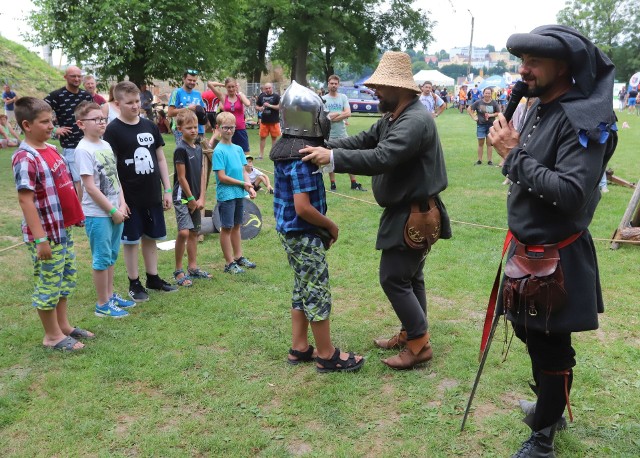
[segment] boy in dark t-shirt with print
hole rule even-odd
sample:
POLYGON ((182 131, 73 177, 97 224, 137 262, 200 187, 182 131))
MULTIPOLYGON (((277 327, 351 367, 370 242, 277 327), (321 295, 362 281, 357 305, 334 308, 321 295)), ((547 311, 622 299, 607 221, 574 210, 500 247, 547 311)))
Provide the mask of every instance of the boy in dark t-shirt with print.
POLYGON ((125 221, 122 239, 124 246, 124 258, 130 283, 129 294, 134 301, 143 302, 149 299, 148 292, 140 282, 138 268, 138 246, 142 244, 142 253, 147 271, 146 288, 162 292, 172 292, 178 289, 159 277, 157 268, 158 260, 156 241, 166 238, 166 230, 163 211, 171 208, 172 200, 168 169, 163 150, 164 142, 157 126, 152 122, 139 116, 140 96, 138 87, 129 80, 117 84, 114 90, 115 101, 120 111, 119 117, 108 125, 103 138, 110 144, 116 157, 117 169, 126 203, 130 211, 129 218, 125 221))
POLYGON ((45 101, 31 97, 24 97, 16 101, 16 119, 26 138, 11 158, 19 203, 24 215, 22 227, 23 237, 33 260, 35 286, 31 304, 36 308, 45 332, 42 344, 47 348, 65 351, 78 351, 85 346, 76 339, 95 337, 93 333, 70 325, 67 313, 67 299, 76 287, 76 260, 71 226, 83 224, 85 218, 66 162, 55 147, 46 143, 53 131, 52 110, 45 101))

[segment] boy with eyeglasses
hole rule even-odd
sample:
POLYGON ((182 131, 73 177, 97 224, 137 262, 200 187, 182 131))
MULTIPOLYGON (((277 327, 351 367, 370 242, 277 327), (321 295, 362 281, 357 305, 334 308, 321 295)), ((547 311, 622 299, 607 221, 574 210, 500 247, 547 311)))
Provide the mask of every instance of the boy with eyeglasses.
POLYGON ((86 217, 85 228, 89 240, 92 256, 93 279, 97 295, 97 302, 95 308, 95 316, 102 317, 121 318, 129 315, 125 308, 136 306, 134 301, 126 300, 113 291, 114 267, 119 252, 124 220, 128 218, 129 210, 124 200, 117 172, 115 157, 110 145, 101 138, 106 128, 106 121, 98 104, 94 102, 82 101, 74 111, 77 125, 85 135, 76 147, 76 160, 83 187, 82 208, 86 217))
POLYGON ((236 119, 234 115, 228 112, 222 112, 217 117, 221 138, 214 151, 212 168, 216 175, 216 195, 221 220, 220 242, 225 261, 224 273, 237 274, 244 273, 244 268, 255 268, 256 264, 243 257, 240 232, 243 216, 243 208, 244 198, 248 192, 251 199, 255 198, 256 194, 247 172, 244 167, 247 163, 244 152, 241 147, 232 143, 232 138, 236 129, 236 119))

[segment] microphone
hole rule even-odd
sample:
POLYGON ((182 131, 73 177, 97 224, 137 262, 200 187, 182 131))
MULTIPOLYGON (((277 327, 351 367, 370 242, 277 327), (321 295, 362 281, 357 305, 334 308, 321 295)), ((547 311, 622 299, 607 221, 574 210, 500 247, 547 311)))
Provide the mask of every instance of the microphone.
POLYGON ((526 83, 522 81, 518 81, 512 89, 510 97, 506 108, 503 114, 507 121, 510 121, 516 109, 522 98, 526 93, 528 87, 526 83))

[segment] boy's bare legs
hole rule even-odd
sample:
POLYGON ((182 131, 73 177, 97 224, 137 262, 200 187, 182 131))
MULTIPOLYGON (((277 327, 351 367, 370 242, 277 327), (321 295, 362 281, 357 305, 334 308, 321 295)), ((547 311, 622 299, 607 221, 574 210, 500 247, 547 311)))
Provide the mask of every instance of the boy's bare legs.
MULTIPOLYGON (((110 293, 109 282, 109 270, 113 270, 113 265, 109 269, 105 270, 93 270, 93 277, 94 285, 96 289, 97 297, 97 301, 100 306, 107 303, 112 294, 112 290, 110 293)), ((113 281, 113 272, 111 272, 111 284, 113 281)))
POLYGON ((114 291, 114 275, 115 269, 114 265, 111 265, 107 270, 107 290, 108 298, 112 298, 114 291))
POLYGON ((487 158, 488 162, 492 162, 492 154, 493 150, 492 145, 489 141, 488 137, 486 141, 487 143, 487 158))
POLYGON ((123 256, 128 276, 130 280, 134 280, 139 278, 138 261, 139 244, 124 244, 123 249, 123 256))
POLYGON ((198 233, 195 231, 188 231, 188 236, 186 244, 187 255, 188 261, 188 269, 197 269, 197 255, 198 233))
MULTIPOLYGON (((314 321, 310 323, 317 349, 317 356, 323 359, 331 359, 335 351, 335 347, 331 344, 330 329, 330 320, 328 319, 321 321, 314 321)), ((341 351, 340 356, 341 360, 345 361, 349 358, 349 354, 341 351)), ((362 361, 362 356, 358 355, 355 355, 356 362, 362 361)))
MULTIPOLYGON (((43 310, 37 309, 38 315, 44 329, 45 333, 43 340, 43 346, 52 347, 67 337, 67 335, 61 328, 59 322, 59 318, 65 323, 70 334, 72 329, 68 323, 67 316, 66 298, 61 298, 58 303, 59 308, 62 304, 62 309, 43 310)), ((78 341, 73 347, 75 349, 81 349, 85 345, 78 341)))
POLYGON ((183 259, 186 247, 190 234, 188 229, 183 229, 178 231, 175 247, 175 271, 183 270, 183 259))
POLYGON ((231 237, 232 229, 228 228, 220 228, 220 243, 224 258, 227 265, 234 261, 233 254, 233 250, 232 246, 231 237))
POLYGON ((238 258, 242 257, 241 233, 240 229, 241 229, 240 225, 236 225, 231 229, 230 240, 233 252, 232 260, 238 259, 238 258))
MULTIPOLYGON (((259 159, 263 159, 264 151, 266 144, 266 138, 268 137, 260 137, 259 151, 259 159)), ((272 146, 273 144, 273 139, 272 141, 272 146)))
POLYGON ((148 275, 158 275, 158 252, 157 248, 156 241, 151 239, 145 238, 141 239, 142 250, 142 254, 145 266, 145 270, 148 275))
POLYGON ((308 332, 309 323, 303 310, 291 309, 292 329, 292 349, 303 352, 309 349, 308 332))
POLYGON ((477 160, 481 162, 483 157, 483 152, 485 140, 484 138, 479 138, 478 141, 477 156, 478 156, 477 160))

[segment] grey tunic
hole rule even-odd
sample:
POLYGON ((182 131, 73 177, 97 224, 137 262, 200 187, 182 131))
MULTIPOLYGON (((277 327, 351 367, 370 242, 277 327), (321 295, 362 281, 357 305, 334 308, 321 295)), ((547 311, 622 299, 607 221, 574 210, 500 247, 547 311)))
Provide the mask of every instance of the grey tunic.
MULTIPOLYGON (((565 278, 565 287, 569 300, 568 306, 551 317, 549 321, 532 319, 522 312, 517 317, 510 312, 506 315, 512 321, 540 331, 567 332, 590 330, 598 327, 597 314, 604 311, 595 250, 588 228, 600 198, 598 184, 608 161, 615 149, 617 142, 617 133, 610 129, 607 139, 601 143, 589 139, 586 148, 581 145, 577 134, 560 103, 563 97, 545 105, 534 105, 528 115, 520 135, 520 145, 512 150, 504 163, 503 172, 512 182, 507 198, 508 224, 515 237, 523 243, 532 245, 557 243, 582 230, 584 234, 576 241, 560 251, 561 264, 565 278)), ((499 313, 503 313, 501 295, 498 303, 499 313)))
MULTIPOLYGON (((426 202, 430 196, 436 196, 448 186, 443 152, 435 124, 431 116, 416 97, 395 120, 391 121, 389 114, 385 115, 368 130, 349 138, 331 140, 327 143, 333 150, 335 172, 372 176, 372 190, 377 203, 384 208, 379 227, 376 245, 376 249, 406 248, 403 237, 403 230, 410 211, 410 203, 415 202, 426 202)), ((449 217, 441 200, 436 198, 442 217, 441 238, 451 238, 451 231, 449 217)))

